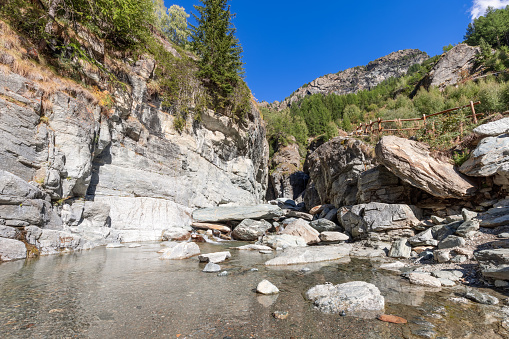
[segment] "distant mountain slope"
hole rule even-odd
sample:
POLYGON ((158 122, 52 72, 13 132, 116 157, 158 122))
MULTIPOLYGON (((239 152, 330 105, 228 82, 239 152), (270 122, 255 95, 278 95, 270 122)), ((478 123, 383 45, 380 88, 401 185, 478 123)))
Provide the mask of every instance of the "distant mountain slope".
POLYGON ((289 106, 294 102, 306 96, 319 93, 328 94, 334 93, 340 95, 354 93, 360 90, 367 90, 376 86, 385 80, 394 77, 405 75, 410 67, 415 64, 420 64, 430 57, 426 53, 416 49, 408 49, 395 52, 375 60, 366 65, 347 69, 338 73, 325 75, 298 89, 281 103, 277 102, 274 103, 275 108, 282 109, 289 106))

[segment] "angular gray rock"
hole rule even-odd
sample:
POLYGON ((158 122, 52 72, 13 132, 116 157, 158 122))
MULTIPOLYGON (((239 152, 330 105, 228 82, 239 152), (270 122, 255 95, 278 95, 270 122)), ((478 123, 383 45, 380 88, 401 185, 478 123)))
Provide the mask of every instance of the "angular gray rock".
POLYGON ((237 221, 241 221, 245 219, 270 219, 284 216, 284 211, 277 206, 266 204, 268 205, 244 206, 222 206, 211 208, 207 208, 195 210, 192 215, 194 220, 197 222, 216 222, 237 221))
POLYGON ((429 147, 422 143, 394 136, 384 136, 377 145, 375 149, 376 151, 377 160, 384 165, 393 173, 405 182, 426 192, 436 197, 443 198, 456 198, 461 199, 470 196, 475 193, 476 187, 468 179, 456 171, 453 165, 447 162, 435 159, 431 154, 429 147))
POLYGON ((452 235, 451 235, 439 242, 438 247, 440 249, 446 249, 465 246, 466 242, 464 238, 452 235))
POLYGON ((208 273, 216 273, 221 271, 221 266, 217 264, 210 262, 204 267, 203 272, 208 273))
POLYGON ((418 224, 421 214, 420 210, 412 206, 397 204, 392 205, 379 203, 371 203, 369 204, 364 204, 347 207, 343 207, 338 213, 338 218, 346 232, 351 234, 354 239, 366 238, 370 232, 386 232, 394 230, 407 230, 413 233, 413 227, 418 224))
POLYGON ((389 252, 389 257, 396 258, 410 258, 411 253, 412 249, 408 240, 409 239, 399 239, 395 241, 394 241, 391 248, 389 252))
POLYGON ((409 238, 409 241, 412 246, 436 246, 438 245, 438 241, 434 239, 432 229, 430 228, 418 234, 413 237, 409 238))
POLYGON ((336 245, 312 247, 306 247, 304 248, 300 247, 288 248, 281 254, 265 263, 266 266, 281 266, 301 264, 337 260, 348 256, 353 246, 349 244, 342 244, 340 245, 336 245))
POLYGON ((19 237, 20 233, 17 228, 6 226, 4 226, 0 225, 0 237, 3 238, 16 239, 19 237))
POLYGON ((363 315, 370 312, 382 312, 385 308, 385 300, 376 286, 366 282, 356 281, 346 283, 337 285, 328 284, 324 285, 318 285, 310 289, 306 293, 306 297, 313 302, 316 307, 321 311, 325 313, 340 313, 344 312, 348 315, 354 316, 359 315, 363 315))
POLYGON ((307 221, 301 219, 297 219, 297 220, 287 225, 285 229, 280 233, 283 235, 291 235, 300 237, 304 239, 308 245, 317 243, 321 242, 319 237, 320 233, 309 225, 307 221))
POLYGON ((470 232, 474 232, 480 229, 480 225, 479 221, 475 220, 471 220, 465 222, 460 225, 456 231, 456 235, 463 237, 467 237, 470 232))
POLYGON ((483 137, 494 137, 503 134, 509 133, 509 118, 504 118, 499 120, 493 121, 476 127, 473 131, 477 134, 483 137))
POLYGON ((482 304, 491 305, 495 305, 499 303, 499 299, 495 297, 485 293, 483 293, 474 289, 471 289, 466 292, 465 297, 466 298, 482 304))
POLYGON ((20 241, 12 239, 0 238, 0 261, 9 261, 21 259, 25 259, 27 256, 27 250, 24 243, 20 241))
POLYGON ((411 284, 413 284, 423 286, 440 288, 442 285, 440 281, 436 278, 431 276, 431 275, 424 273, 418 273, 414 272, 409 274, 409 279, 411 284))
POLYGON ((160 259, 171 260, 175 260, 186 259, 200 254, 200 248, 196 243, 192 242, 185 243, 170 243, 170 245, 163 253, 160 259))
POLYGON ((341 228, 335 223, 329 220, 322 218, 323 219, 318 219, 310 222, 310 226, 319 232, 331 232, 341 230, 341 228))
POLYGON ((504 164, 509 163, 509 154, 507 154, 507 150, 509 147, 509 134, 505 134, 495 137, 489 137, 482 139, 475 150, 471 154, 470 158, 460 167, 460 171, 468 176, 481 177, 486 177, 495 175, 497 172, 504 164))
POLYGON ((496 207, 490 209, 486 212, 479 214, 477 218, 480 222, 480 227, 490 228, 494 228, 499 226, 503 226, 509 224, 509 207, 496 207))
POLYGON ((259 220, 245 219, 238 225, 233 229, 232 236, 234 239, 248 241, 256 241, 259 237, 264 235, 272 226, 270 223, 265 220, 259 220))
POLYGON ((183 228, 170 228, 172 229, 164 230, 164 231, 162 235, 162 240, 165 241, 184 241, 190 239, 191 235, 191 231, 189 229, 183 228))
POLYGON ((493 279, 502 280, 509 280, 509 248, 501 248, 497 249, 483 250, 474 253, 475 257, 479 263, 484 277, 493 279))

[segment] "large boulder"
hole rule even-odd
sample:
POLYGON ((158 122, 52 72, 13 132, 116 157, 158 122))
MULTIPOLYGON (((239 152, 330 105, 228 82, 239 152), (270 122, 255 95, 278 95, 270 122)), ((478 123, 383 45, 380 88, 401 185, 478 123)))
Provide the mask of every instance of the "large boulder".
POLYGON ((8 261, 20 259, 25 259, 27 255, 27 250, 24 243, 20 241, 14 239, 0 238, 0 261, 8 261))
POLYGON ((476 64, 476 58, 480 51, 480 47, 473 47, 466 44, 458 44, 450 50, 438 61, 429 74, 429 85, 442 88, 448 86, 455 85, 463 79, 464 73, 471 74, 476 64))
POLYGON ((477 127, 473 130, 477 135, 484 137, 491 137, 498 136, 502 134, 506 134, 509 133, 509 118, 504 118, 499 120, 494 121, 481 125, 477 127))
POLYGON ((272 226, 270 223, 265 220, 259 220, 245 219, 237 226, 235 228, 232 233, 232 236, 234 239, 248 241, 256 241, 259 237, 264 235, 272 226))
POLYGON ((358 281, 355 281, 337 285, 328 284, 315 286, 306 292, 306 298, 310 299, 319 310, 326 313, 340 313, 344 312, 348 315, 363 315, 367 312, 373 312, 373 317, 378 312, 383 312, 385 305, 385 301, 378 288, 374 285, 366 282, 358 281))
POLYGON ((195 210, 192 215, 193 219, 197 222, 216 222, 239 221, 246 219, 270 219, 284 216, 284 211, 277 206, 266 204, 265 205, 247 206, 222 206, 211 208, 207 208, 195 210))
POLYGON ((170 243, 167 249, 163 253, 160 259, 171 260, 177 260, 186 259, 200 254, 200 248, 196 243, 192 242, 186 242, 182 243, 170 243))
POLYGON ((358 183, 359 175, 367 169, 371 168, 374 161, 373 156, 372 147, 358 140, 349 138, 337 137, 320 146, 312 153, 308 156, 307 163, 312 185, 314 185, 322 203, 331 203, 337 206, 351 205, 357 203, 358 183))
POLYGON ((494 228, 500 226, 509 225, 509 206, 501 206, 499 207, 494 207, 483 213, 480 213, 477 218, 480 222, 480 227, 490 228, 494 228))
POLYGON ((473 183, 456 171, 453 165, 448 162, 439 160, 433 157, 428 146, 422 143, 394 136, 384 136, 376 146, 376 153, 377 159, 393 173, 404 181, 436 197, 443 198, 453 198, 462 199, 472 195, 476 189, 473 183))
POLYGON ((319 232, 331 232, 341 230, 341 228, 335 223, 327 219, 323 218, 322 219, 318 219, 311 222, 310 226, 319 232))
POLYGON ((509 147, 509 134, 504 134, 494 137, 488 137, 481 140, 477 147, 472 153, 469 158, 460 168, 461 172, 467 175, 477 177, 484 177, 495 176, 495 183, 504 186, 509 186, 509 152, 506 151, 509 147))
POLYGON ((363 203, 376 202, 392 204, 399 203, 404 203, 408 204, 412 202, 412 197, 415 196, 415 192, 417 189, 404 182, 382 165, 378 166, 361 173, 358 182, 358 202, 363 203))
POLYGON ((413 236, 413 227, 419 224, 419 219, 422 213, 417 207, 400 204, 393 204, 393 205, 378 203, 372 203, 368 204, 364 204, 347 207, 343 207, 338 213, 338 218, 346 231, 355 239, 360 239, 368 237, 368 234, 373 232, 378 233, 385 233, 393 237, 402 236, 413 236))
POLYGON ((265 263, 266 266, 281 266, 312 263, 319 262, 337 260, 348 256, 353 246, 349 244, 341 244, 339 245, 323 246, 299 248, 300 247, 286 249, 283 253, 265 263))
POLYGON ((300 219, 298 219, 293 222, 287 225, 285 229, 280 233, 282 234, 291 235, 301 237, 305 240, 308 245, 320 242, 320 237, 319 239, 320 232, 311 227, 307 221, 300 219))

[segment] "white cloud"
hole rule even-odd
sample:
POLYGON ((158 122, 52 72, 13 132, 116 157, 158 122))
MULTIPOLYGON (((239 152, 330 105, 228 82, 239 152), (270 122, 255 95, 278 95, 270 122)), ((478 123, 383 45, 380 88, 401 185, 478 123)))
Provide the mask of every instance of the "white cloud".
POLYGON ((480 16, 484 15, 488 7, 492 7, 496 9, 503 8, 504 8, 509 5, 509 0, 474 0, 473 2, 473 6, 471 9, 471 15, 472 19, 478 18, 480 16))

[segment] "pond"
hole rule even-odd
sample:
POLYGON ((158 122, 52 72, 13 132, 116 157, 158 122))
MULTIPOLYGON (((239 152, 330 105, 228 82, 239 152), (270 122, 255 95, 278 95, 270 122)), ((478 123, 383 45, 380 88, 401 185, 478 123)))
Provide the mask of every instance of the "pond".
MULTIPOLYGON (((399 275, 377 269, 381 262, 356 259, 281 268, 267 268, 263 262, 275 256, 260 253, 231 250, 232 258, 220 266, 229 273, 225 276, 201 272, 204 266, 195 258, 179 261, 159 260, 161 243, 148 243, 139 248, 100 249, 56 256, 0 264, 0 338, 339 338, 502 338, 505 332, 500 327, 500 306, 488 306, 470 302, 466 304, 448 301, 449 297, 459 297, 464 291, 464 287, 435 291, 411 285, 399 275), (303 296, 310 287, 327 282, 335 284, 359 280, 376 284, 386 300, 386 313, 406 318, 409 324, 390 324, 378 320, 326 314, 317 311, 303 296), (262 279, 268 279, 282 291, 276 296, 256 295, 255 288, 262 279), (289 312, 286 319, 276 319, 273 315, 275 311, 289 312)), ((226 242, 218 245, 206 243, 200 245, 202 253, 221 251, 244 243, 226 242)), ((491 294, 503 299, 503 295, 490 290, 491 294)))

